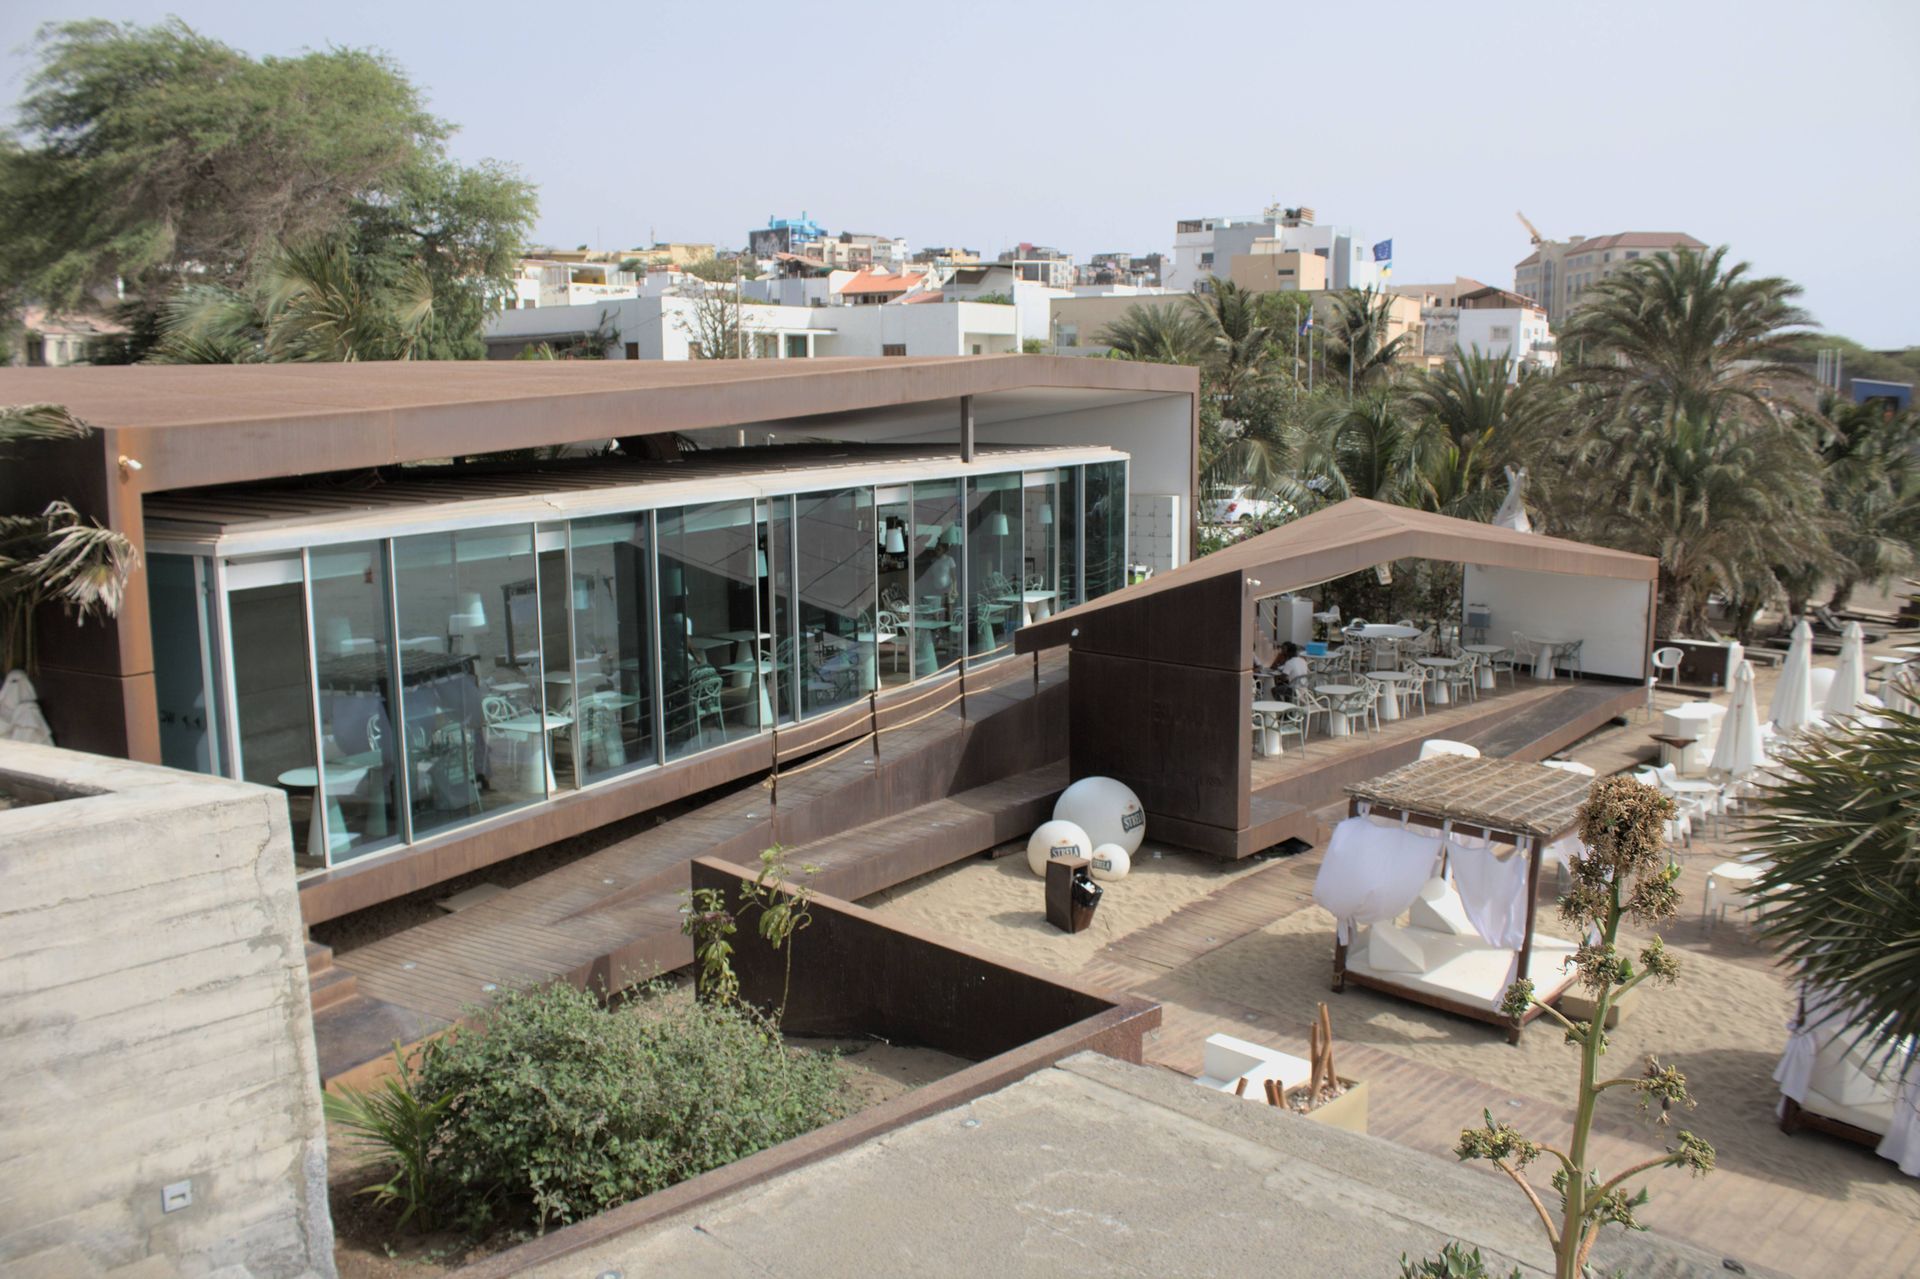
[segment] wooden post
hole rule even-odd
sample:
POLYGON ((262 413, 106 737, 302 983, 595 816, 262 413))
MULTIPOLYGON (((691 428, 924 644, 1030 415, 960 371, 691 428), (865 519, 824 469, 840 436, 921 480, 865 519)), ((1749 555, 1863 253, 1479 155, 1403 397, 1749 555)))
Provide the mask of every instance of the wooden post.
MULTIPOLYGON (((1530 845, 1524 939, 1518 954, 1516 978, 1526 978, 1528 974, 1535 929, 1538 890, 1543 852, 1543 842, 1540 838, 1529 836, 1530 845)), ((1518 1045, 1523 1025, 1517 1020, 1507 1033, 1510 1044, 1518 1045)))

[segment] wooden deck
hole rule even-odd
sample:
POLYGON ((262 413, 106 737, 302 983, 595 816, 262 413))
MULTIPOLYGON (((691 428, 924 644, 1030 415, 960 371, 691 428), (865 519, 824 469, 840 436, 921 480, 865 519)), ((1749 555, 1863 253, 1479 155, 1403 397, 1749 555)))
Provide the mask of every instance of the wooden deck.
POLYGON ((1303 748, 1292 738, 1284 755, 1252 758, 1250 827, 1241 834, 1231 855, 1243 858, 1293 837, 1317 844, 1323 836, 1316 810, 1341 799, 1344 787, 1415 760, 1422 742, 1435 737, 1474 744, 1490 757, 1540 760, 1645 701, 1642 687, 1592 679, 1540 681, 1522 677, 1515 685, 1482 692, 1478 700, 1443 706, 1383 724, 1379 731, 1339 737, 1314 736, 1303 748))

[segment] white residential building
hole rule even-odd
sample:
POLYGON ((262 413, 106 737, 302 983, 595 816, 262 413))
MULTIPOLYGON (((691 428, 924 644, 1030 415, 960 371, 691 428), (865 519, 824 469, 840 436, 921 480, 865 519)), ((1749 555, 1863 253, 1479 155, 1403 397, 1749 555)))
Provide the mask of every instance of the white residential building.
POLYGON ((524 258, 517 266, 513 279, 513 293, 504 303, 508 310, 568 306, 636 297, 642 292, 641 277, 607 262, 558 262, 524 258))
MULTIPOLYGON (((747 356, 754 358, 788 358, 1003 354, 1020 350, 1016 308, 986 303, 942 300, 923 293, 923 301, 860 306, 791 306, 748 302, 740 308, 747 356)), ((614 300, 606 303, 502 312, 489 321, 485 337, 489 359, 507 359, 538 343, 569 344, 598 333, 605 337, 607 359, 685 360, 694 358, 699 339, 698 298, 671 295, 614 300)))
POLYGON ((1325 288, 1339 289, 1376 287, 1384 283, 1383 263, 1374 261, 1373 244, 1351 228, 1314 224, 1314 209, 1272 207, 1259 216, 1214 217, 1178 221, 1173 254, 1161 281, 1170 292, 1192 292, 1213 276, 1231 278, 1233 258, 1298 253, 1325 259, 1325 288))
POLYGON ((1558 361, 1547 312, 1531 300, 1505 290, 1485 286, 1458 295, 1451 305, 1429 305, 1422 308, 1424 354, 1430 357, 1450 357, 1457 352, 1477 352, 1488 357, 1511 356, 1515 378, 1525 368, 1553 369, 1558 361))

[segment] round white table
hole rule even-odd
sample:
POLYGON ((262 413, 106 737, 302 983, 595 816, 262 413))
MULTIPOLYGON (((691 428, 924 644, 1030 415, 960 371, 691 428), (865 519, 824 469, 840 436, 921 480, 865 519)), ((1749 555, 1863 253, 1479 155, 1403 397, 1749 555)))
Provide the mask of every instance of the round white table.
POLYGON ((1281 736, 1267 717, 1296 709, 1294 704, 1277 700, 1256 700, 1251 705, 1251 710, 1261 721, 1260 752, 1264 758, 1283 754, 1281 736))
POLYGON ((1555 650, 1574 641, 1566 638, 1551 638, 1536 636, 1527 636, 1537 647, 1534 674, 1536 679, 1549 680, 1555 678, 1554 669, 1555 650))
POLYGON ((1396 624, 1367 624, 1356 628, 1349 628, 1343 633, 1350 636, 1368 640, 1387 639, 1406 640, 1418 637, 1421 633, 1420 628, 1396 624))
MULTIPOLYGON (((345 848, 354 837, 347 829, 339 797, 355 791, 369 770, 367 766, 344 766, 329 763, 325 770, 326 803, 312 805, 307 843, 308 857, 326 861, 331 826, 333 847, 345 848)), ((277 779, 280 785, 294 789, 317 790, 322 776, 316 767, 299 767, 282 772, 277 779)))
POLYGON ((571 725, 573 720, 572 716, 548 713, 543 717, 538 714, 529 714, 488 724, 489 729, 519 734, 528 738, 538 735, 540 740, 539 765, 530 756, 522 762, 522 786, 528 792, 539 791, 543 781, 547 795, 558 789, 551 762, 552 748, 547 735, 556 730, 571 725))
POLYGON ((1477 664, 1477 684, 1483 690, 1493 690, 1495 686, 1494 675, 1491 658, 1508 651, 1505 646, 1490 644, 1461 645, 1462 651, 1473 654, 1482 659, 1477 664))
POLYGON ((1365 673, 1365 678, 1381 685, 1381 699, 1379 705, 1380 719, 1384 722, 1397 721, 1403 715, 1400 708, 1401 686, 1413 677, 1411 672, 1396 670, 1378 670, 1365 673))
MULTIPOLYGON (((1335 699, 1343 699, 1365 691, 1358 686, 1335 684, 1321 684, 1315 687, 1315 692, 1335 699)), ((1328 736, 1347 736, 1351 732, 1347 714, 1337 709, 1328 711, 1328 736)))
MULTIPOLYGON (((1462 659, 1446 657, 1425 657, 1417 659, 1419 665, 1431 671, 1442 674, 1457 668, 1462 664, 1462 659)), ((1444 679, 1434 680, 1432 698, 1434 704, 1443 705, 1452 703, 1448 683, 1444 679)))

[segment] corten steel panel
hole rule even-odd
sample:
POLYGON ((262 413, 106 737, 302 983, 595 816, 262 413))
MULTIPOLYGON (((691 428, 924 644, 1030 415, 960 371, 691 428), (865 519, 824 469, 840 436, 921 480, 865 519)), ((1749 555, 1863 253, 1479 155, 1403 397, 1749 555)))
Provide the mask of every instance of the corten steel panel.
POLYGON ((1155 661, 1233 671, 1250 671, 1252 607, 1237 575, 1200 580, 1181 590, 1147 597, 1143 602, 1148 614, 1148 656, 1155 661))
POLYGON ((158 702, 152 673, 123 677, 68 669, 43 661, 33 678, 40 705, 57 744, 65 748, 148 762, 158 762, 157 721, 148 714, 158 702), (150 737, 144 730, 150 725, 153 731, 150 737))
POLYGON ((1135 790, 1151 818, 1160 815, 1236 830, 1246 826, 1250 776, 1245 732, 1241 732, 1249 678, 1242 672, 1157 663, 1077 651, 1072 652, 1070 756, 1073 777, 1112 776, 1135 790))
MULTIPOLYGON (((744 1000, 767 1009, 784 1004, 783 1029, 792 1034, 834 1036, 867 1035, 934 1048, 975 1062, 990 1058, 1114 1008, 1117 1000, 1057 981, 1041 972, 946 939, 935 940, 883 921, 858 906, 822 894, 810 905, 811 922, 777 952, 749 925, 735 933, 732 960, 744 1000)), ((742 870, 704 857, 691 865, 693 887, 722 890, 739 910, 742 870)), ((1034 911, 1041 912, 1040 885, 1035 882, 1034 911)))

